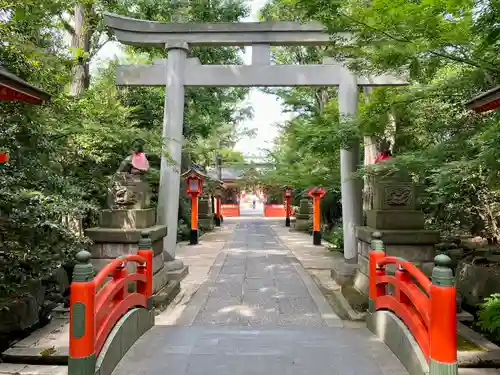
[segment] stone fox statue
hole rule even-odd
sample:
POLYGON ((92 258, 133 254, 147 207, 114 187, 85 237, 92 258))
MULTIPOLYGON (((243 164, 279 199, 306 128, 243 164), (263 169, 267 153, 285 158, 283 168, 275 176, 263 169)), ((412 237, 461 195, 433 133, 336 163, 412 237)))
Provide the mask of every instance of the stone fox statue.
POLYGON ((149 168, 149 163, 143 150, 144 141, 140 140, 136 140, 133 145, 131 154, 126 157, 122 162, 112 178, 108 190, 108 207, 112 209, 140 209, 147 208, 150 204, 150 192, 149 185, 143 180, 143 176, 149 168))

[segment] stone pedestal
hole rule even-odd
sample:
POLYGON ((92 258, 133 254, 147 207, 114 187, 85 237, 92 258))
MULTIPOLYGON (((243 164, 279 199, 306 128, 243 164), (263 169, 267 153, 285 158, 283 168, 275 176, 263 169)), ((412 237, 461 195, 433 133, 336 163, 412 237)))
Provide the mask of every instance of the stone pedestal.
POLYGON ((198 208, 198 218, 199 228, 205 232, 214 230, 214 224, 211 199, 207 196, 202 196, 199 201, 198 208))
POLYGON ((301 199, 300 202, 299 211, 296 213, 295 230, 305 232, 310 232, 312 229, 312 214, 313 210, 312 203, 310 199, 301 199))
MULTIPOLYGON (((136 254, 138 249, 138 244, 141 232, 149 233, 152 242, 153 258, 153 293, 160 291, 167 283, 169 279, 168 269, 165 266, 165 261, 163 253, 163 239, 167 233, 167 227, 164 225, 156 225, 156 213, 154 208, 146 209, 119 209, 103 210, 101 214, 100 223, 99 227, 86 229, 85 234, 95 242, 91 247, 92 263, 96 272, 101 269, 111 261, 122 255, 136 254)), ((129 264, 129 272, 135 272, 135 264, 129 264)))
MULTIPOLYGON (((381 233, 387 255, 399 257, 412 261, 426 273, 430 272, 434 265, 434 258, 436 253, 435 246, 439 241, 439 232, 424 229, 424 214, 415 209, 415 191, 413 183, 400 177, 377 178, 373 185, 374 198, 373 203, 373 209, 366 212, 367 225, 356 229, 356 233, 358 252, 358 265, 353 282, 356 289, 368 296, 368 256, 373 232, 377 231, 381 233)), ((388 267, 388 272, 394 271, 388 267)))

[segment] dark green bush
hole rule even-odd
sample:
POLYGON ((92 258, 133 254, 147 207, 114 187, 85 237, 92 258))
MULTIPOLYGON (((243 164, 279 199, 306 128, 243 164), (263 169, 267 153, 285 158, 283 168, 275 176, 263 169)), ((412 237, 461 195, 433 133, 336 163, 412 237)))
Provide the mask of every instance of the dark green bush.
POLYGON ((489 296, 481 306, 478 312, 478 320, 477 324, 482 331, 489 333, 494 340, 500 340, 500 293, 496 293, 489 296))

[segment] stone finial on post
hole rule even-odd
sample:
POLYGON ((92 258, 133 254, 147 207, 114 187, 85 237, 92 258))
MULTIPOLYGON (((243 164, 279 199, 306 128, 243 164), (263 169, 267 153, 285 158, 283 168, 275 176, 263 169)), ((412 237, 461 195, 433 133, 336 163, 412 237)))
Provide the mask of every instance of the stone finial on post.
POLYGON ((429 365, 430 375, 457 375, 458 371, 457 358, 457 339, 456 332, 457 328, 456 317, 456 289, 453 274, 451 267, 451 258, 444 254, 439 254, 434 258, 435 266, 432 272, 432 282, 430 294, 430 326, 429 330, 430 342, 430 352, 429 365))
POLYGON ((82 250, 77 253, 75 257, 77 262, 74 267, 73 271, 72 282, 84 282, 89 281, 93 278, 94 274, 93 266, 90 261, 92 256, 87 250, 82 250))
POLYGON ((371 248, 372 252, 373 251, 385 252, 385 246, 381 238, 382 238, 382 233, 377 231, 372 233, 371 248))
POLYGON ((94 273, 91 262, 91 254, 84 249, 76 254, 77 263, 74 268, 73 275, 73 279, 70 288, 70 336, 68 366, 68 373, 80 375, 93 375, 95 371, 96 360, 95 347, 95 285, 93 281, 94 273))
POLYGON ((142 231, 140 235, 141 235, 141 237, 138 244, 138 250, 148 250, 152 249, 152 243, 150 235, 148 232, 142 231))
POLYGON ((386 294, 386 289, 385 285, 381 285, 377 286, 377 278, 385 275, 385 267, 378 265, 379 260, 385 257, 385 246, 382 240, 382 234, 379 232, 373 232, 372 235, 371 246, 371 250, 369 256, 369 311, 374 313, 375 309, 375 302, 377 297, 381 296, 386 294))

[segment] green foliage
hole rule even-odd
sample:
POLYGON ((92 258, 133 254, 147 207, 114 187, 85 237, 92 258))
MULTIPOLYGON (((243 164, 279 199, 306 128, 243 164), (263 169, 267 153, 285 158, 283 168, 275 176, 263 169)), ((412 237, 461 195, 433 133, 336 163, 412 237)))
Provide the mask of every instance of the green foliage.
MULTIPOLYGON (((248 13, 243 1, 178 2, 164 1, 147 2, 134 0, 118 1, 89 0, 84 2, 51 0, 43 1, 21 0, 5 5, 0 12, 0 60, 5 67, 22 78, 52 94, 52 101, 41 106, 32 106, 22 103, 0 102, 0 150, 9 153, 9 164, 0 171, 0 233, 0 296, 17 293, 31 280, 47 277, 58 265, 72 263, 75 252, 88 243, 81 230, 96 225, 99 211, 104 205, 108 184, 112 175, 129 152, 135 138, 144 138, 151 169, 147 176, 156 194, 158 185, 161 149, 161 131, 163 119, 164 89, 158 88, 115 89, 116 61, 100 63, 93 75, 90 87, 86 87, 77 97, 69 97, 67 93, 78 65, 87 66, 108 37, 104 31, 101 12, 110 11, 144 19, 169 20, 181 16, 190 21, 233 22, 248 13), (67 42, 75 31, 70 22, 77 5, 83 6, 86 47, 73 47, 67 42)), ((186 96, 187 109, 185 133, 188 143, 199 147, 185 150, 208 165, 215 149, 222 153, 226 159, 240 161, 242 156, 229 151, 240 134, 248 130, 237 128, 238 122, 252 114, 248 107, 235 111, 236 104, 246 95, 247 89, 208 89, 190 90, 186 96)), ((190 51, 205 63, 239 63, 240 59, 235 48, 197 49, 190 51)), ((134 60, 146 63, 157 57, 167 57, 163 49, 144 51, 138 48, 128 48, 124 62, 134 60)), ((188 208, 181 213, 180 232, 188 228, 189 212, 188 208)))
POLYGON ((363 0, 329 1, 289 0, 271 0, 262 13, 263 19, 293 19, 303 21, 315 20, 325 25, 332 32, 332 44, 325 48, 297 47, 275 49, 276 60, 291 63, 319 63, 321 56, 331 56, 343 61, 358 74, 371 75, 382 73, 399 74, 408 80, 409 86, 397 88, 378 88, 360 95, 358 117, 347 121, 338 119, 335 90, 304 89, 276 90, 290 109, 299 113, 296 117, 282 126, 282 134, 271 153, 279 167, 268 176, 271 180, 303 187, 322 184, 337 190, 340 181, 338 151, 341 146, 369 137, 376 140, 385 136, 392 140, 394 158, 388 165, 391 169, 408 172, 419 186, 420 207, 426 212, 427 225, 449 234, 476 234, 499 239, 500 189, 498 178, 500 154, 497 146, 500 136, 498 125, 499 111, 481 115, 474 114, 464 108, 464 103, 478 93, 500 83, 498 44, 498 3, 490 0, 485 2, 436 0, 421 2, 375 0, 368 2, 363 0), (341 38, 337 31, 347 31, 354 34, 354 38, 341 38))
POLYGON ((323 238, 332 245, 330 248, 331 251, 339 251, 343 252, 344 243, 343 238, 343 228, 341 227, 337 227, 333 229, 322 233, 323 238))
POLYGON ((478 325, 483 331, 488 333, 496 340, 500 340, 500 293, 496 293, 489 296, 481 306, 478 312, 478 325))

